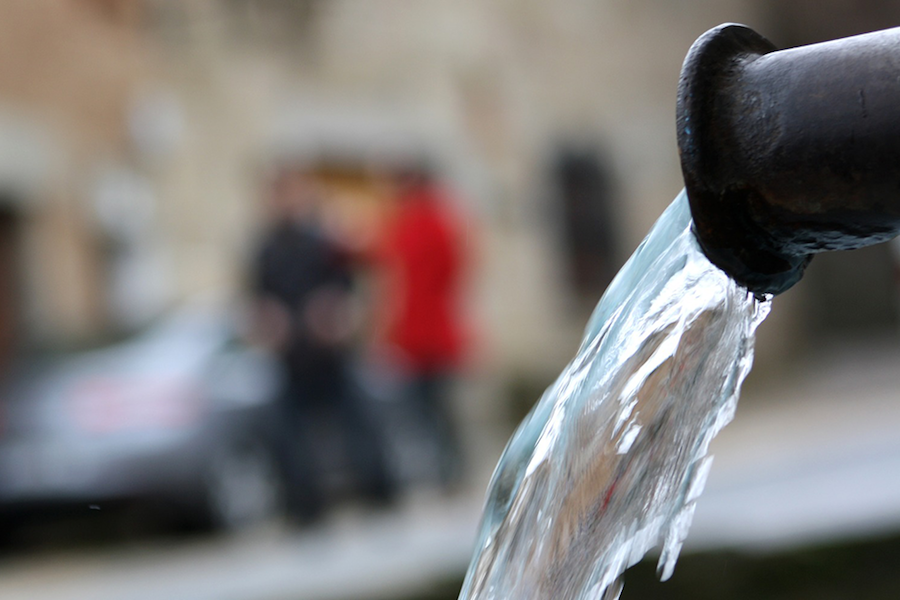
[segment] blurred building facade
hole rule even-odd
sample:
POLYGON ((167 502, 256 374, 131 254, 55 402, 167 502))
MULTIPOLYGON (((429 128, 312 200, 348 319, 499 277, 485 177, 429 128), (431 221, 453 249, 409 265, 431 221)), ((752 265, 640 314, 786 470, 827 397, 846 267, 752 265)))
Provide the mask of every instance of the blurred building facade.
MULTIPOLYGON (((747 0, 596 0, 405 1, 401 0, 24 0, 0 4, 0 231, 5 241, 0 246, 0 338, 63 341, 137 324, 170 303, 203 294, 239 294, 261 211, 258 185, 267 164, 279 160, 308 161, 351 213, 365 214, 383 194, 372 167, 424 153, 438 165, 478 220, 477 247, 481 262, 471 304, 487 343, 481 361, 485 369, 511 377, 524 373, 550 378, 573 353, 593 296, 581 297, 573 281, 584 268, 567 258, 565 210, 551 176, 563 149, 577 148, 609 180, 605 230, 616 234, 607 269, 614 272, 682 186, 674 134, 674 99, 681 60, 695 37, 717 23, 738 20, 767 33, 779 19, 770 2, 747 0)), ((791 295, 771 317, 776 323, 764 329, 760 361, 776 363, 791 351, 804 301, 791 295)))
MULTIPOLYGON (((248 242, 244 225, 253 219, 253 168, 274 156, 327 158, 333 172, 342 172, 343 191, 378 194, 374 186, 366 186, 366 166, 419 152, 430 155, 480 221, 479 250, 483 261, 473 303, 489 345, 485 358, 493 370, 552 374, 573 352, 590 303, 574 293, 563 238, 566 223, 549 178, 561 147, 597 148, 596 157, 617 183, 609 212, 620 244, 616 259, 623 260, 681 186, 674 139, 673 100, 682 56, 698 33, 722 20, 754 20, 750 1, 694 2, 675 7, 663 2, 401 2, 237 0, 217 2, 158 2, 148 3, 148 33, 155 41, 169 88, 176 91, 189 124, 185 143, 198 145, 177 158, 180 172, 169 179, 173 196, 196 206, 204 257, 182 262, 182 269, 219 274, 220 281, 234 283, 241 250, 248 242), (213 225, 206 217, 211 211, 220 213, 213 225)), ((189 222, 182 213, 172 228, 187 229, 189 222)))
POLYGON ((7 358, 18 345, 39 338, 62 339, 86 335, 104 326, 102 291, 104 287, 103 247, 86 191, 98 166, 106 161, 121 161, 127 154, 125 115, 133 88, 143 76, 144 61, 137 47, 136 2, 58 2, 39 0, 35 2, 8 2, 0 6, 0 189, 0 218, 3 240, 0 258, 0 312, 2 316, 2 353, 7 358))

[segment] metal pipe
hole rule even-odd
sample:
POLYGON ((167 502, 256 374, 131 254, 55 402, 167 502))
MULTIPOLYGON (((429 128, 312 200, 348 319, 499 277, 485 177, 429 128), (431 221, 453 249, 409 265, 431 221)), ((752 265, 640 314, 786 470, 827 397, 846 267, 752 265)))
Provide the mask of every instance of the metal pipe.
POLYGON ((856 248, 888 240, 900 232, 900 28, 892 29, 780 51, 769 41, 744 25, 724 24, 705 33, 690 48, 681 73, 677 105, 677 135, 683 173, 698 239, 709 259, 750 290, 760 294, 783 292, 799 280, 813 253, 856 248))

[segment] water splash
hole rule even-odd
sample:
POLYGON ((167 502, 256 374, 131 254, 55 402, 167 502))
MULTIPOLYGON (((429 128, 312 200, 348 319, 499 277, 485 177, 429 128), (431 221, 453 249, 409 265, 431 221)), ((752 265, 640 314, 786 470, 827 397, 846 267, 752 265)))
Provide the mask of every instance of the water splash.
POLYGON ((659 569, 662 580, 671 575, 713 458, 706 455, 712 438, 734 415, 740 386, 752 364, 754 332, 769 311, 769 301, 759 301, 706 259, 693 236, 687 199, 683 191, 659 220, 605 293, 589 322, 579 352, 522 423, 505 449, 491 481, 475 554, 459 600, 595 600, 619 598, 621 573, 662 542, 659 569))

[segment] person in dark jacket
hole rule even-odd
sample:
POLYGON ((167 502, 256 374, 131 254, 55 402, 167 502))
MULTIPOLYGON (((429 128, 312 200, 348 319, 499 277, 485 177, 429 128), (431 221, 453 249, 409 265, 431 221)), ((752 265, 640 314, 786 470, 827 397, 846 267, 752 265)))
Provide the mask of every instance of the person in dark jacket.
POLYGON ((323 228, 318 214, 321 202, 318 192, 303 172, 286 169, 276 175, 271 188, 271 223, 263 237, 253 273, 253 287, 262 337, 279 352, 287 375, 287 383, 282 396, 277 438, 280 460, 286 476, 288 509, 303 519, 316 516, 323 508, 325 493, 322 474, 317 466, 316 446, 324 422, 336 424, 344 451, 357 481, 368 496, 383 500, 389 499, 392 488, 379 436, 366 412, 362 395, 350 371, 353 352, 352 276, 347 256, 323 228))

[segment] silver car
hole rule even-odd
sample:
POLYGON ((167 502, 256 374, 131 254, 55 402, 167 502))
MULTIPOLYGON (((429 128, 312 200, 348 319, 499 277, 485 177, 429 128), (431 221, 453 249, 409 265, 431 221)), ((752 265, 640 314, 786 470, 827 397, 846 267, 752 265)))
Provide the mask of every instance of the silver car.
POLYGON ((227 314, 187 309, 167 317, 128 342, 64 358, 51 365, 22 372, 6 381, 0 406, 0 507, 7 516, 19 510, 52 505, 79 505, 94 509, 113 501, 138 499, 180 510, 180 514, 213 527, 234 528, 267 519, 280 511, 283 487, 271 445, 274 404, 282 380, 277 361, 264 352, 241 343, 227 314))

